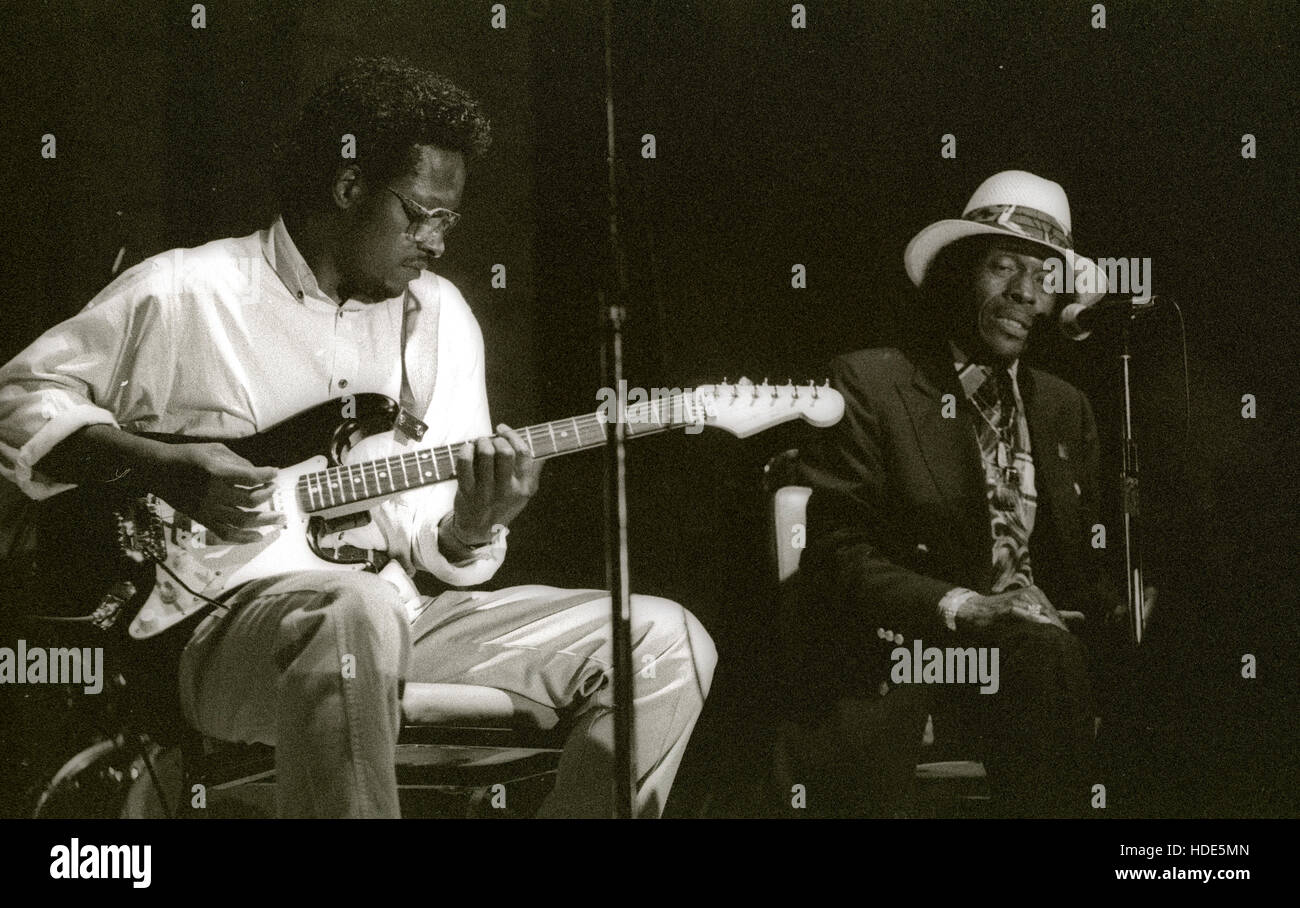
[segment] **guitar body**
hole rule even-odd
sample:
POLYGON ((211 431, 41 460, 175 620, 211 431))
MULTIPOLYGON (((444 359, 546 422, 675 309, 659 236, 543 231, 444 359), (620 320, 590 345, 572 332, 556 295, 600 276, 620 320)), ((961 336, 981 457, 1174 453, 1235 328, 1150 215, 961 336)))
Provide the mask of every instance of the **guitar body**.
MULTIPOLYGON (((128 634, 137 639, 155 636, 210 605, 212 600, 242 582, 271 574, 311 569, 376 570, 379 566, 375 553, 337 546, 338 526, 302 512, 293 488, 302 475, 344 462, 347 452, 365 437, 391 429, 398 406, 384 395, 366 394, 327 401, 255 435, 235 440, 145 433, 145 437, 170 443, 221 442, 255 465, 279 468, 270 508, 285 513, 287 528, 264 528, 260 542, 236 545, 223 542, 155 496, 116 490, 112 484, 86 484, 31 506, 19 549, 8 558, 4 595, 16 611, 30 615, 77 617, 98 613, 104 629, 120 620, 122 610, 136 613, 128 634)), ((364 507, 350 523, 365 522, 364 507)))

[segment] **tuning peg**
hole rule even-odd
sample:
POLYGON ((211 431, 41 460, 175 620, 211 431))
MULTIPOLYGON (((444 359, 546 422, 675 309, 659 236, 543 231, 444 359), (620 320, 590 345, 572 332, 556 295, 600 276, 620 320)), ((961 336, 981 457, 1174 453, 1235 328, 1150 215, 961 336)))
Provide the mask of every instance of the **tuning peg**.
POLYGON ((792 381, 788 380, 789 387, 791 388, 792 396, 793 401, 798 399, 798 386, 794 385, 792 381))

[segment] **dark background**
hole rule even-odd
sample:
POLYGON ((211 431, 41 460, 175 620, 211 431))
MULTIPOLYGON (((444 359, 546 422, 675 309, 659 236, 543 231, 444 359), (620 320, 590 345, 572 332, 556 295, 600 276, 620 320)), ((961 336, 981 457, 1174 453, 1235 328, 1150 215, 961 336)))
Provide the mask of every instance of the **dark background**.
MULTIPOLYGON (((1091 28, 1091 3, 807 2, 808 28, 791 29, 790 3, 616 2, 614 46, 621 212, 629 278, 628 377, 633 386, 686 386, 727 377, 821 378, 823 361, 838 352, 895 341, 907 326, 911 298, 900 255, 911 235, 935 219, 958 216, 973 188, 997 170, 1025 168, 1066 186, 1079 250, 1090 256, 1150 256, 1156 293, 1179 302, 1186 322, 1192 432, 1186 439, 1180 322, 1168 307, 1141 326, 1134 344, 1138 444, 1142 455, 1147 577, 1160 587, 1160 605, 1119 722, 1122 776, 1109 781, 1129 816, 1296 816, 1294 489, 1297 192, 1295 6, 1280 3, 1106 3, 1106 29, 1091 28), (1241 654, 1258 657, 1258 680, 1240 678, 1241 654), (957 159, 940 158, 942 134, 957 136, 957 159), (790 288, 792 264, 807 266, 807 289, 790 288), (656 135, 657 158, 641 158, 641 134, 656 135), (1258 158, 1241 158, 1242 134, 1256 135, 1258 158), (1241 418, 1245 393, 1257 398, 1257 418, 1241 418)), ((471 173, 463 219, 442 262, 484 326, 494 417, 518 426, 594 409, 600 380, 596 289, 610 285, 600 5, 563 0, 508 1, 506 30, 491 29, 489 3, 208 2, 206 30, 191 28, 190 2, 4 4, 0 27, 6 196, 0 356, 7 360, 47 326, 77 311, 107 280, 117 249, 126 246, 124 267, 158 251, 258 229, 274 215, 266 163, 271 141, 312 87, 354 53, 393 53, 445 73, 480 97, 494 121, 495 145, 471 173), (57 135, 57 160, 39 157, 42 134, 57 135), (492 264, 508 266, 508 288, 490 288, 492 264)), ((739 815, 765 760, 773 608, 758 482, 769 455, 808 443, 810 429, 788 426, 741 442, 717 433, 644 439, 629 449, 634 588, 681 600, 712 630, 724 660, 670 806, 675 814, 739 815)), ((603 586, 601 457, 590 453, 548 463, 542 493, 512 529, 512 555, 494 582, 603 586)), ((1114 490, 1118 360, 1105 340, 1069 345, 1049 330, 1036 337, 1034 361, 1080 384, 1093 400, 1109 456, 1103 480, 1114 490)))

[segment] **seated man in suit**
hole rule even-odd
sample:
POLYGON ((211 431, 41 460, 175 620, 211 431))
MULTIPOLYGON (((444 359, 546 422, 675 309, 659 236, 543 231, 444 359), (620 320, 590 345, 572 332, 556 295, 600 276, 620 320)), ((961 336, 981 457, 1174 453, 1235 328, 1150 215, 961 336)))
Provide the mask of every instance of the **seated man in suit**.
POLYGON ((817 673, 869 691, 889 674, 888 664, 870 677, 845 678, 866 666, 880 626, 929 647, 996 647, 999 678, 985 697, 971 684, 915 685, 929 711, 955 710, 972 720, 999 809, 1011 815, 1057 815, 1088 810, 1094 709, 1087 647, 1061 614, 1083 612, 1083 629, 1123 631, 1124 608, 1105 580, 1100 551, 1089 544, 1097 518, 1098 439, 1090 404, 1078 388, 1020 361, 1035 320, 1052 314, 1056 302, 1045 281, 1053 257, 1080 276, 1090 269, 1093 290, 1104 290, 1104 279, 1091 262, 1073 254, 1068 203, 1060 185, 1021 171, 996 174, 978 188, 961 219, 939 221, 918 233, 904 253, 907 272, 935 317, 936 330, 909 350, 875 349, 840 356, 832 365, 832 383, 846 398, 846 416, 805 459, 805 480, 811 487, 803 571, 811 605, 834 631, 817 673))

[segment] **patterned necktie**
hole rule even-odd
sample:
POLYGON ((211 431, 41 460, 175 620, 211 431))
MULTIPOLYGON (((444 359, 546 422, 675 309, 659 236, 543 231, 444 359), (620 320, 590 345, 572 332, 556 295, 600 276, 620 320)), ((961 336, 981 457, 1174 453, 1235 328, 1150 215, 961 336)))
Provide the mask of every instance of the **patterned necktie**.
POLYGON ((996 382, 998 398, 998 412, 996 420, 999 431, 1005 434, 1011 428, 1015 413, 1015 396, 1012 377, 1008 369, 996 369, 993 374, 996 378, 996 382))
POLYGON ((1028 458, 1020 431, 1013 375, 1007 369, 997 368, 990 377, 989 385, 995 385, 998 401, 994 421, 997 437, 997 471, 989 477, 993 480, 990 515, 994 537, 993 567, 995 591, 1032 585, 1028 540, 1033 525, 1033 501, 1026 499, 1023 474, 1028 458))
POLYGON ((1031 586, 1033 581, 1028 544, 1035 523, 1037 497, 1027 420, 1017 403, 1015 380, 1009 370, 966 361, 955 348, 954 362, 962 388, 977 413, 977 437, 984 473, 986 499, 992 539, 990 587, 993 592, 1031 586))

